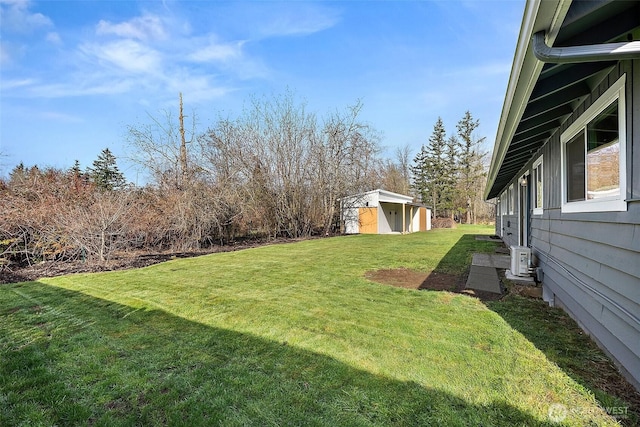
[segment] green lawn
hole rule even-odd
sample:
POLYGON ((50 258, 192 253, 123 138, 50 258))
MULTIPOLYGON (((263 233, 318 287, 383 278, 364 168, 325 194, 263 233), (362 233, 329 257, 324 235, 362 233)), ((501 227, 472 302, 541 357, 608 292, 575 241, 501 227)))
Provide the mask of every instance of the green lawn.
POLYGON ((298 426, 437 425, 456 426, 524 425, 531 426, 554 425, 548 411, 559 403, 569 409, 563 425, 617 425, 598 405, 592 393, 569 376, 517 330, 477 299, 452 293, 408 290, 373 283, 363 278, 367 270, 400 267, 456 273, 464 272, 474 251, 493 251, 495 243, 475 241, 472 234, 493 232, 487 227, 460 227, 455 230, 436 230, 408 235, 336 237, 181 259, 137 270, 68 276, 0 287, 0 425, 217 425, 298 426))

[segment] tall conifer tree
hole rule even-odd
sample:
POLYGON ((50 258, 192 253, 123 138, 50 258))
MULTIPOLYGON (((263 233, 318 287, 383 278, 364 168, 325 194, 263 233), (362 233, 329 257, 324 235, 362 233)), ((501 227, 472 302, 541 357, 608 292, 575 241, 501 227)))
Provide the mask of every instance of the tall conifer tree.
POLYGON ((461 142, 460 165, 460 172, 461 194, 466 206, 466 222, 469 223, 473 222, 473 216, 475 197, 478 191, 478 187, 477 183, 481 181, 485 174, 484 170, 483 161, 484 153, 480 152, 479 145, 484 141, 484 137, 479 139, 474 137, 474 132, 479 126, 479 120, 475 120, 469 111, 466 111, 465 116, 457 123, 457 131, 461 142))
POLYGON ((446 140, 446 131, 442 120, 440 116, 434 126, 432 135, 429 138, 429 144, 423 147, 414 160, 415 165, 412 169, 414 176, 414 188, 422 197, 422 201, 427 204, 432 208, 434 216, 442 215, 446 206, 443 196, 446 191, 447 179, 446 140))
POLYGON ((88 168, 87 172, 91 180, 98 188, 109 191, 116 190, 124 186, 126 182, 123 174, 120 172, 116 162, 116 158, 107 147, 105 148, 94 162, 92 167, 88 168))

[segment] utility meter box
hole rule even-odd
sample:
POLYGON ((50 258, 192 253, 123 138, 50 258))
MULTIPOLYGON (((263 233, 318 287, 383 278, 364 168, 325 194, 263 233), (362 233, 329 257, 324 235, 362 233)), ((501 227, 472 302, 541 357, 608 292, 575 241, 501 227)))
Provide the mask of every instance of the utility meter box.
POLYGON ((529 276, 529 265, 531 257, 531 249, 527 247, 519 246, 511 246, 511 272, 514 276, 527 277, 529 276))

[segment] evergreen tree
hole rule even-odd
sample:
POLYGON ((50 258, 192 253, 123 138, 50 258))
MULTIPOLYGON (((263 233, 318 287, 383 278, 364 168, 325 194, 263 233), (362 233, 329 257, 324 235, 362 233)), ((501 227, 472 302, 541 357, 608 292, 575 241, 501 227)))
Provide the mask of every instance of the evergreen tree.
POLYGON ((465 204, 466 218, 467 223, 473 222, 475 200, 478 189, 477 183, 481 181, 485 174, 483 164, 484 153, 481 153, 479 147, 485 138, 478 139, 474 137, 474 132, 479 126, 479 120, 474 120, 470 112, 466 111, 465 116, 457 123, 457 131, 461 142, 460 165, 460 174, 461 196, 465 204))
POLYGON ((428 170, 427 163, 428 158, 426 149, 424 143, 412 162, 414 163, 410 168, 412 176, 412 188, 424 203, 427 203, 430 199, 427 190, 427 184, 428 178, 427 174, 428 170))
POLYGON ((449 180, 449 171, 447 170, 446 149, 447 145, 446 138, 446 131, 440 116, 434 126, 433 132, 429 139, 429 145, 423 147, 414 160, 415 165, 412 169, 414 176, 414 187, 417 193, 421 195, 423 201, 431 206, 434 216, 442 215, 446 206, 446 187, 449 180))
POLYGON ((124 186, 126 182, 123 174, 119 171, 115 157, 107 147, 100 154, 97 159, 93 162, 93 166, 87 169, 87 174, 89 175, 90 179, 98 188, 110 191, 118 189, 124 186))
POLYGON ((73 166, 71 167, 69 171, 72 176, 75 177, 80 177, 82 173, 80 168, 80 164, 79 160, 76 159, 73 166))
POLYGON ((458 188, 459 170, 459 148, 460 144, 458 139, 455 135, 451 135, 446 142, 446 151, 444 157, 445 168, 442 176, 443 188, 441 208, 443 209, 442 214, 454 218, 455 213, 459 210, 459 192, 458 188))
POLYGON ((20 183, 25 180, 28 169, 26 168, 25 167, 23 162, 21 162, 11 170, 9 173, 9 179, 13 184, 20 183))
POLYGON ((80 162, 77 160, 75 160, 74 165, 69 169, 67 173, 76 192, 80 191, 85 185, 91 181, 91 177, 87 174, 89 173, 81 171, 80 162))

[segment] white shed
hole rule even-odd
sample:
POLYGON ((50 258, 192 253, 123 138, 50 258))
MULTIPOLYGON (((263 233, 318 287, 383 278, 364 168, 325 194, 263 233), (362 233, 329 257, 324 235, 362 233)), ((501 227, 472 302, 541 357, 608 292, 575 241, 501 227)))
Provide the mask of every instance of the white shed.
POLYGON ((369 234, 405 233, 431 230, 431 210, 421 204, 413 202, 413 197, 378 189, 371 191, 346 197, 341 200, 341 210, 343 229, 346 234, 355 234, 360 233, 369 234))

